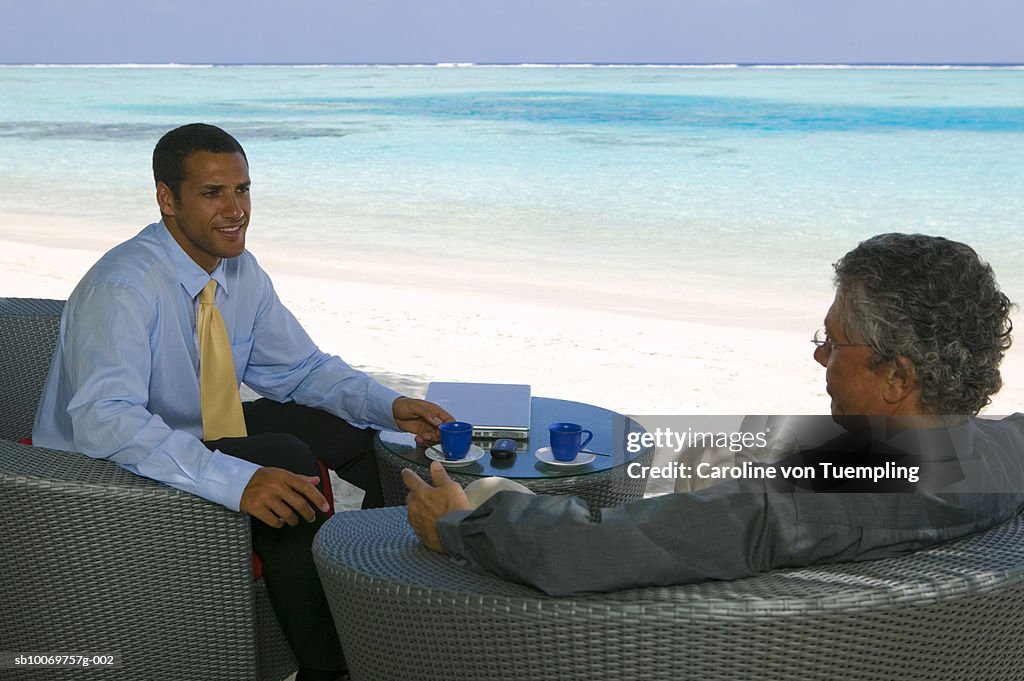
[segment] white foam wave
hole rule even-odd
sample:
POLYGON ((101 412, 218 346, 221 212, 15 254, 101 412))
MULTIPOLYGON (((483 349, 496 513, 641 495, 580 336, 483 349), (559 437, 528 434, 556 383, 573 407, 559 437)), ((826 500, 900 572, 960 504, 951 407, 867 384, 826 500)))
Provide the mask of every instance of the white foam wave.
POLYGON ((1024 64, 883 64, 879 63, 863 64, 842 64, 820 63, 783 64, 695 63, 681 64, 656 63, 496 63, 455 62, 433 63, 398 63, 246 64, 124 63, 69 64, 53 63, 25 64, 0 64, 0 68, 66 68, 89 69, 188 69, 237 68, 323 69, 332 68, 370 68, 393 69, 417 68, 556 69, 679 69, 696 70, 719 69, 802 70, 1024 70, 1024 64))
POLYGON ((202 69, 213 68, 214 64, 185 64, 173 63, 157 64, 135 63, 91 64, 79 64, 41 63, 39 64, 2 64, 0 68, 64 68, 87 69, 127 69, 131 68, 144 69, 202 69))

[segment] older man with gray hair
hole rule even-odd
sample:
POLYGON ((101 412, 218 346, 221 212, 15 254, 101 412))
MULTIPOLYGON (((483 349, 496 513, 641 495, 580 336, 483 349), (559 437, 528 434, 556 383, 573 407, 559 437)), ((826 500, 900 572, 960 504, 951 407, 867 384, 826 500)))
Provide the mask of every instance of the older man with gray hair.
POLYGON ((836 296, 816 344, 815 359, 826 368, 826 387, 832 399, 832 416, 840 421, 850 415, 976 415, 1002 386, 999 365, 1011 342, 1010 301, 998 288, 991 268, 967 245, 938 237, 884 233, 865 241, 835 264, 836 296), (845 380, 847 370, 856 372, 857 382, 845 380), (874 391, 861 384, 863 380, 875 381, 874 391))
POLYGON ((940 237, 883 233, 860 244, 835 265, 836 296, 815 339, 814 359, 824 367, 833 420, 844 428, 839 438, 788 456, 777 468, 823 464, 914 462, 921 470, 920 481, 902 480, 895 486, 860 480, 805 481, 764 476, 732 480, 697 491, 670 494, 604 510, 595 522, 581 499, 501 491, 475 508, 438 463, 431 467, 433 487, 406 470, 410 523, 426 547, 460 557, 477 567, 556 595, 744 577, 775 568, 893 556, 988 528, 1024 510, 1024 415, 995 420, 975 418, 1001 385, 999 365, 1011 342, 1010 302, 998 288, 991 268, 968 246, 940 237))

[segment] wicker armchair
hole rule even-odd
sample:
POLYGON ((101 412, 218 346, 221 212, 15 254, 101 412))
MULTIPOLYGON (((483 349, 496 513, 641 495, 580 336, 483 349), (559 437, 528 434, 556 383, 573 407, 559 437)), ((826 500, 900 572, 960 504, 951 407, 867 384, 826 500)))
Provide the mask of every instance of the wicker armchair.
POLYGON ((897 679, 987 681, 1024 679, 1024 518, 1020 517, 983 533, 898 558, 777 571, 742 580, 559 598, 469 570, 418 545, 401 507, 335 515, 318 533, 313 551, 354 679, 375 681, 532 679, 627 680, 668 679, 890 681, 897 679))
MULTIPOLYGON (((99 673, 106 679, 211 679, 280 680, 295 671, 297 664, 272 612, 263 581, 253 579, 249 518, 173 488, 130 474, 112 463, 78 454, 16 444, 29 433, 57 337, 62 301, 0 298, 0 651, 32 653, 118 653, 120 666, 99 673)), ((95 669, 26 670, 0 669, 3 679, 68 678, 97 673, 95 669)))

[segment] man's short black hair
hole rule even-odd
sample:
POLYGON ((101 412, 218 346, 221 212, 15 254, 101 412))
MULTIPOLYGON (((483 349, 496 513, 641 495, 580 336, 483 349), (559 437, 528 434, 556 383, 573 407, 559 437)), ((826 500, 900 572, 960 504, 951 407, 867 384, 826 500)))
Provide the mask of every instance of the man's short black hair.
POLYGON ((192 123, 169 131, 158 142, 153 153, 153 169, 155 184, 163 182, 170 188, 175 199, 180 199, 180 186, 185 177, 185 162, 194 152, 205 151, 215 153, 240 153, 245 159, 245 153, 239 142, 227 132, 215 126, 202 123, 192 123))

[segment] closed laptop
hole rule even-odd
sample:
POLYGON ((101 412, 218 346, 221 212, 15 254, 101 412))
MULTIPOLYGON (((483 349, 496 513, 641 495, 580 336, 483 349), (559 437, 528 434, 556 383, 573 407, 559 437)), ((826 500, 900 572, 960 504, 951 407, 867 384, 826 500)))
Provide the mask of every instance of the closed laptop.
POLYGON ((449 382, 432 382, 428 385, 426 399, 442 407, 458 420, 473 423, 473 439, 490 440, 505 438, 524 440, 528 438, 530 423, 531 387, 524 384, 504 384, 449 382))

